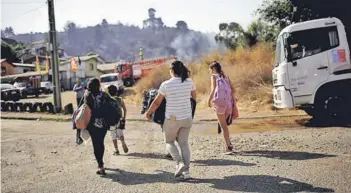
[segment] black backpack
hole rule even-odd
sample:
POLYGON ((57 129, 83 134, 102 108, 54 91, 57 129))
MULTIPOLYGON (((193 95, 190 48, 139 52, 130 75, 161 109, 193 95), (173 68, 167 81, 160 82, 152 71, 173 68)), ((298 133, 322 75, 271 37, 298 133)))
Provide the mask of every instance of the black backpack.
POLYGON ((105 116, 104 117, 106 122, 108 126, 113 126, 117 125, 121 118, 121 114, 119 111, 119 107, 118 102, 114 99, 110 97, 107 97, 107 101, 106 99, 104 106, 105 104, 104 112, 105 116))
MULTIPOLYGON (((141 114, 144 114, 150 107, 152 103, 156 97, 158 93, 158 90, 156 89, 152 89, 145 93, 144 94, 143 98, 141 114)), ((163 125, 165 120, 166 103, 166 99, 163 99, 162 103, 160 105, 153 114, 152 117, 152 121, 160 125, 163 125)), ((191 100, 192 112, 192 117, 194 118, 196 107, 196 101, 193 99, 189 99, 191 100)))

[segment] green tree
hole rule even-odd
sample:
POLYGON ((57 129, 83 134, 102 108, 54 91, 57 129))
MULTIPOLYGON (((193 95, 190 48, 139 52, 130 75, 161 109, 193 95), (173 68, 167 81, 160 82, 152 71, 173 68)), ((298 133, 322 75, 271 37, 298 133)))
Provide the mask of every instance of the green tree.
POLYGON ((245 42, 241 39, 245 37, 244 36, 245 31, 243 29, 241 25, 235 22, 230 22, 232 23, 223 23, 219 24, 219 31, 220 31, 215 37, 216 42, 223 43, 227 48, 235 50, 239 45, 240 43, 245 42))

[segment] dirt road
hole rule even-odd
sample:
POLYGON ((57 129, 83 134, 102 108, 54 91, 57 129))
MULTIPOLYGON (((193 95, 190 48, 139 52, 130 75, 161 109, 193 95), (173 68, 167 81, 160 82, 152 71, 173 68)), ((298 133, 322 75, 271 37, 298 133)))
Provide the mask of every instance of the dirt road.
POLYGON ((74 133, 69 123, 64 123, 33 121, 19 121, 1 120, 1 142, 2 192, 93 192, 196 192, 206 193, 219 192, 324 192, 351 192, 351 128, 330 128, 287 130, 258 133, 237 133, 232 135, 232 140, 240 155, 232 156, 223 155, 223 142, 222 137, 209 131, 216 130, 216 125, 211 123, 198 123, 193 126, 190 141, 192 154, 191 173, 193 180, 186 182, 179 182, 173 179, 174 162, 162 159, 164 145, 160 128, 154 124, 142 122, 130 122, 125 134, 130 148, 130 153, 126 155, 114 156, 112 144, 107 136, 106 140, 105 165, 108 169, 106 177, 100 177, 95 174, 96 164, 93 156, 91 144, 80 146, 76 146, 74 142, 74 133))

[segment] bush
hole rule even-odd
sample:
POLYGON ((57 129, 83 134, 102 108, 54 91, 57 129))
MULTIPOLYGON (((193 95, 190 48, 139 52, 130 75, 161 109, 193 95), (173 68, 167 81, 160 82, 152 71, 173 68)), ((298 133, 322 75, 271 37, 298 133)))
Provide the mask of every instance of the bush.
MULTIPOLYGON (((211 88, 210 85, 209 65, 213 61, 217 61, 222 64, 225 74, 229 77, 234 88, 236 97, 239 98, 239 105, 246 106, 253 103, 257 106, 257 101, 261 106, 265 104, 271 106, 272 102, 272 80, 271 75, 274 62, 274 51, 271 45, 267 44, 260 44, 252 48, 239 48, 235 51, 228 51, 222 55, 218 52, 214 52, 202 58, 201 62, 193 63, 187 65, 191 73, 191 77, 195 84, 198 96, 198 101, 201 107, 205 105, 211 88)), ((134 89, 137 94, 130 99, 137 103, 141 103, 143 89, 158 88, 163 81, 170 78, 168 66, 163 67, 155 70, 148 76, 140 80, 137 84, 134 89)))

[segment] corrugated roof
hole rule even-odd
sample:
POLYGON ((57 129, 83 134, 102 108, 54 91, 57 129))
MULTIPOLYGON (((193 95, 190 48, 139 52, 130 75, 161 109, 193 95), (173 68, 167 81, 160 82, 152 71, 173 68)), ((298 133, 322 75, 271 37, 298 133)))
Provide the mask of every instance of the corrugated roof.
MULTIPOLYGON (((97 55, 82 56, 79 56, 79 57, 81 61, 85 61, 90 59, 99 57, 98 53, 97 55)), ((71 57, 65 61, 64 60, 61 64, 69 63, 71 61, 71 57)), ((77 63, 78 61, 78 57, 74 57, 74 58, 76 61, 77 63)))
POLYGON ((17 63, 13 63, 14 66, 19 67, 28 67, 35 68, 35 64, 27 64, 17 63))
POLYGON ((97 66, 97 69, 101 71, 103 71, 114 70, 116 67, 118 63, 110 63, 108 64, 101 64, 97 66))
POLYGON ((37 76, 42 76, 48 74, 48 72, 25 72, 27 73, 20 74, 16 74, 4 76, 1 77, 1 79, 14 78, 24 77, 37 76))

